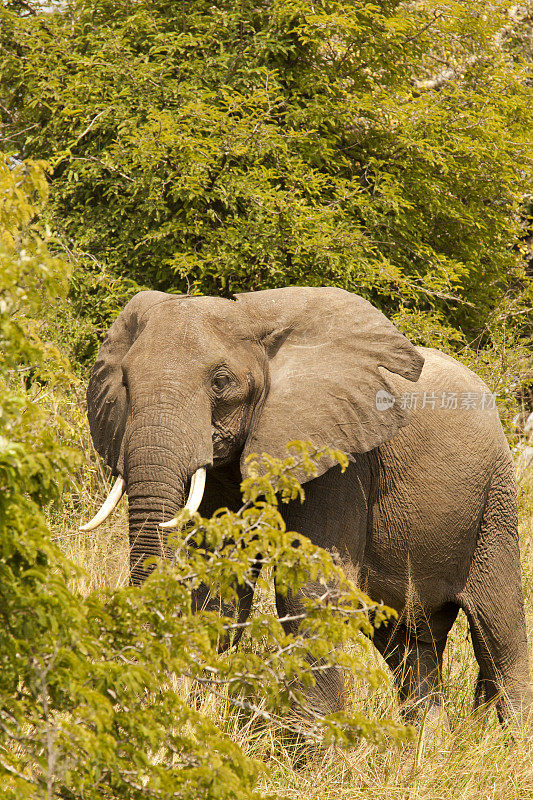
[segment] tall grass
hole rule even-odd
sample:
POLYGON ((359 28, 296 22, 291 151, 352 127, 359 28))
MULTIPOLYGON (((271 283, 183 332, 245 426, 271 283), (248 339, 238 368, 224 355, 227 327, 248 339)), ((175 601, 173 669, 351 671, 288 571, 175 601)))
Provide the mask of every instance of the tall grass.
MULTIPOLYGON (((444 657, 444 701, 450 729, 442 728, 431 737, 420 736, 416 742, 400 747, 393 744, 383 749, 364 741, 350 750, 331 749, 314 753, 313 758, 297 768, 273 727, 236 711, 231 704, 207 694, 195 695, 186 680, 176 679, 176 689, 238 741, 245 752, 263 761, 269 769, 262 787, 275 797, 299 800, 342 800, 346 798, 379 800, 533 800, 533 739, 524 731, 506 731, 499 726, 494 709, 482 717, 473 717, 472 706, 477 669, 464 616, 461 611, 449 637, 444 657)), ((128 570, 127 516, 125 500, 106 524, 92 533, 82 534, 77 529, 80 523, 90 518, 111 486, 93 452, 64 508, 53 520, 54 537, 70 558, 84 568, 84 576, 78 579, 78 588, 83 594, 100 587, 116 587, 127 583, 128 570)), ((520 531, 523 579, 530 648, 533 652, 533 467, 520 481, 520 531)), ((383 668, 387 676, 383 685, 374 692, 356 685, 350 687, 351 702, 365 714, 399 719, 398 703, 390 675, 375 648, 369 646, 365 657, 383 668)), ((255 603, 264 608, 272 605, 271 593, 257 596, 255 603)), ((87 448, 88 435, 80 420, 80 444, 87 448)))

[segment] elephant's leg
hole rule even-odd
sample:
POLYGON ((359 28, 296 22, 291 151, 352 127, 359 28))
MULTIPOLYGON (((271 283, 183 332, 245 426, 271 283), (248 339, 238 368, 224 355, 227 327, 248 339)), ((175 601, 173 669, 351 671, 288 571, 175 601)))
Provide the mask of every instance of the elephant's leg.
MULTIPOLYGON (((343 709, 345 702, 344 680, 341 670, 335 667, 325 669, 315 672, 316 684, 311 688, 306 688, 305 697, 307 709, 293 705, 293 715, 304 719, 315 714, 326 715, 343 709)), ((308 582, 298 594, 276 592, 276 604, 278 615, 286 634, 298 635, 299 621, 288 618, 302 614, 304 610, 301 598, 322 595, 324 591, 324 584, 308 582)), ((318 663, 309 656, 309 663, 314 666, 318 663)))
POLYGON ((202 583, 199 587, 192 592, 191 605, 194 612, 204 610, 215 611, 222 616, 233 618, 241 627, 236 627, 232 633, 228 633, 219 643, 219 648, 221 652, 232 646, 237 645, 240 640, 252 606, 257 578, 261 569, 261 563, 258 559, 251 567, 246 582, 235 584, 236 602, 231 604, 223 601, 220 597, 212 593, 206 585, 202 583))
POLYGON ((445 647, 446 639, 430 644, 417 640, 415 631, 406 625, 398 624, 392 636, 388 637, 387 632, 380 628, 374 633, 374 643, 384 658, 392 672, 397 686, 403 714, 408 718, 416 717, 424 713, 428 707, 440 705, 440 676, 442 665, 442 655, 445 647))
POLYGON ((374 644, 383 656, 392 672, 397 686, 404 716, 408 719, 416 719, 425 716, 434 719, 441 716, 441 683, 442 659, 448 632, 455 618, 458 608, 450 606, 446 611, 446 624, 444 628, 438 625, 438 638, 432 638, 429 625, 422 634, 413 627, 402 623, 397 624, 392 633, 386 628, 377 628, 374 634, 374 644))
MULTIPOLYGON (((237 597, 238 595, 236 620, 240 625, 244 626, 249 616, 252 606, 257 578, 261 570, 261 561, 257 560, 254 564, 251 569, 250 575, 246 583, 237 585, 237 597)), ((236 629, 231 642, 232 646, 237 645, 241 638, 245 627, 240 627, 236 629)))
MULTIPOLYGON (((235 583, 236 603, 224 603, 221 598, 207 588, 206 584, 201 584, 192 594, 192 609, 196 612, 202 610, 216 611, 223 616, 233 618, 238 624, 244 624, 248 617, 252 606, 256 582, 261 568, 261 561, 258 553, 257 559, 251 563, 244 583, 235 583)), ((205 517, 211 517, 219 508, 226 507, 235 512, 242 506, 242 499, 240 488, 241 475, 238 462, 209 469, 203 498, 198 512, 205 517)), ((231 635, 226 636, 218 645, 221 651, 237 644, 242 637, 243 627, 236 627, 231 635)))
MULTIPOLYGON (((475 604, 470 597, 463 600, 463 607, 468 618, 474 650, 480 669, 476 688, 474 704, 475 708, 495 700, 499 721, 504 724, 515 718, 525 721, 531 709, 531 691, 530 687, 526 638, 523 634, 523 608, 511 592, 506 606, 499 610, 494 607, 494 596, 488 588, 485 597, 476 596, 475 604)), ((499 594, 502 587, 497 586, 499 594)))
MULTIPOLYGON (((339 466, 333 467, 322 475, 305 484, 305 503, 295 500, 280 507, 287 529, 304 533, 313 544, 329 550, 334 559, 348 563, 355 572, 362 562, 368 525, 368 494, 370 490, 371 472, 367 455, 357 456, 357 463, 350 463, 343 474, 339 466)), ((316 686, 311 690, 305 690, 310 707, 324 715, 343 709, 345 704, 344 682, 341 670, 330 668, 316 673, 316 686)), ((309 582, 298 595, 276 593, 276 604, 280 619, 302 613, 301 596, 323 595, 324 585, 309 582)), ((282 624, 287 633, 297 633, 299 623, 287 621, 282 624)))
POLYGON ((504 724, 514 718, 524 719, 530 712, 531 700, 526 632, 520 570, 517 524, 512 476, 504 476, 504 469, 511 470, 513 464, 509 464, 493 477, 469 576, 465 587, 458 599, 468 618, 475 655, 480 669, 475 701, 476 707, 495 698, 499 720, 504 724))

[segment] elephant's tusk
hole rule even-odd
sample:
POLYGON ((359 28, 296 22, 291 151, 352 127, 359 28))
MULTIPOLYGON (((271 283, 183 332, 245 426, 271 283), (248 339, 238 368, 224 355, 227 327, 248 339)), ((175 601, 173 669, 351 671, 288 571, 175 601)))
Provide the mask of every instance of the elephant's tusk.
MULTIPOLYGON (((196 512, 200 505, 203 497, 206 479, 206 468, 199 468, 194 474, 191 480, 191 484, 188 498, 183 510, 192 513, 196 512)), ((174 518, 166 522, 160 523, 160 528, 174 528, 178 526, 178 521, 176 516, 174 518)))
POLYGON ((84 532, 93 530, 106 520, 118 504, 125 491, 126 485, 125 481, 120 474, 100 509, 90 522, 84 525, 80 526, 79 530, 84 532))

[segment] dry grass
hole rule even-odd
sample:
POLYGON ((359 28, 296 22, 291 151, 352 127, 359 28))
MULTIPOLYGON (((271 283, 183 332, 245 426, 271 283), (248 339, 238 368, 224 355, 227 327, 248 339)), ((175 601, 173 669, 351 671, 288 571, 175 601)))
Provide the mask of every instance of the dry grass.
MULTIPOLYGON (((374 800, 523 800, 533 797, 533 739, 522 732, 509 733, 500 728, 493 710, 482 720, 471 715, 475 679, 477 671, 465 618, 462 611, 449 638, 444 660, 445 705, 450 723, 450 731, 435 736, 400 748, 393 744, 381 749, 364 741, 349 751, 333 750, 317 753, 304 768, 295 769, 290 757, 271 729, 239 714, 229 704, 206 695, 195 698, 198 708, 212 718, 238 742, 246 753, 263 761, 268 766, 269 776, 263 780, 263 788, 275 797, 299 800, 343 800, 347 798, 374 800)), ((91 472, 86 476, 89 489, 80 489, 70 500, 63 516, 54 522, 55 537, 72 560, 84 567, 86 573, 77 586, 84 593, 96 587, 115 587, 126 583, 128 568, 127 524, 125 502, 109 522, 91 534, 82 534, 75 530, 80 521, 87 521, 109 488, 101 472, 91 472)), ((520 483, 520 528, 526 612, 531 651, 533 643, 533 468, 520 483)), ((357 686, 352 688, 352 699, 355 706, 368 714, 399 719, 396 697, 390 681, 373 694, 357 686)), ((192 697, 187 681, 180 681, 176 688, 183 696, 192 697)), ((374 664, 382 665, 381 658, 373 647, 366 656, 374 664)), ((257 600, 263 604, 271 601, 264 597, 257 600)))

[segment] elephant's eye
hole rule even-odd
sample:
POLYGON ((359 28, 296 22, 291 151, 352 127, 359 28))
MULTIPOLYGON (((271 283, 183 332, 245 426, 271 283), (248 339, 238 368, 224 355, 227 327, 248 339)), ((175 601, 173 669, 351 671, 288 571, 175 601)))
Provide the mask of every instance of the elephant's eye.
POLYGON ((221 394, 231 381, 231 379, 229 375, 225 373, 218 373, 213 376, 212 381, 212 385, 213 389, 217 394, 221 394))

